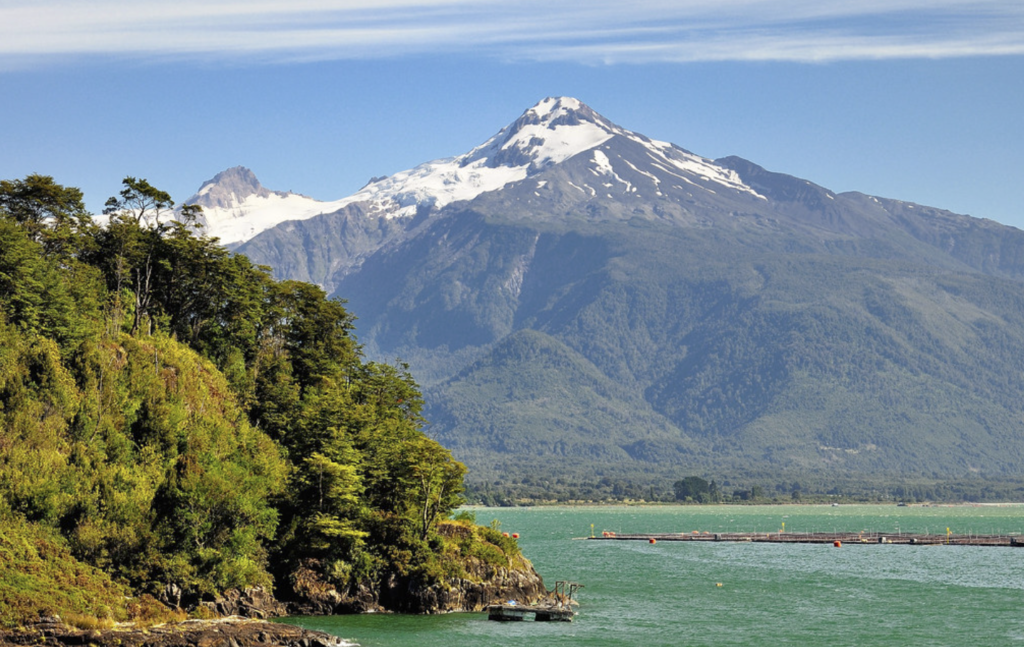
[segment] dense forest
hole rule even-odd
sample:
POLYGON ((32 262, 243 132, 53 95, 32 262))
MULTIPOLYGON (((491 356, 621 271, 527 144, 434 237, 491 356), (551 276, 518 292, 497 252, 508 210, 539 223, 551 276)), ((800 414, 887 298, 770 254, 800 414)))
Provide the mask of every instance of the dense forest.
POLYGON ((464 532, 437 531, 461 501, 464 466, 421 431, 421 396, 406 367, 366 361, 353 334, 354 316, 313 284, 273 280, 268 269, 224 249, 196 225, 197 207, 184 206, 173 219, 172 197, 141 179, 128 177, 99 218, 87 213, 81 192, 40 174, 0 183, 0 624, 11 625, 54 611, 101 619, 141 618, 170 608, 188 609, 229 589, 262 585, 285 597, 295 593, 297 571, 315 569, 319 581, 338 588, 395 575, 426 583, 460 575, 470 555, 507 563, 518 554, 514 541, 463 520, 464 532))

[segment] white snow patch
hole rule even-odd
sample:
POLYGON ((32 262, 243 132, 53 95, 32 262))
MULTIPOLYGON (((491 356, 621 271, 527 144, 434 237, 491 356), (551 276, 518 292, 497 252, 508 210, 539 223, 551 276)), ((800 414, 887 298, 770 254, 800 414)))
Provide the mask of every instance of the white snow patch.
POLYGON ((614 171, 609 159, 603 150, 593 150, 593 160, 597 167, 598 172, 610 175, 614 175, 614 171))
POLYGON ((628 166, 636 172, 642 175, 646 176, 650 178, 654 181, 655 185, 660 185, 661 180, 655 175, 642 170, 637 167, 627 160, 623 160, 628 166))
POLYGON ((245 241, 266 230, 286 221, 309 219, 322 214, 335 212, 342 207, 345 201, 321 202, 305 196, 293 194, 272 193, 264 197, 251 195, 229 207, 205 207, 201 218, 204 223, 203 233, 220 239, 222 244, 231 244, 245 241))
MULTIPOLYGON (((597 167, 597 171, 604 175, 609 175, 619 182, 625 185, 625 191, 628 192, 632 189, 632 184, 628 181, 622 178, 615 172, 610 160, 604 152, 600 150, 593 150, 593 160, 597 167)), ((604 182, 603 186, 610 188, 613 184, 604 182)), ((590 170, 594 173, 594 168, 590 170)))

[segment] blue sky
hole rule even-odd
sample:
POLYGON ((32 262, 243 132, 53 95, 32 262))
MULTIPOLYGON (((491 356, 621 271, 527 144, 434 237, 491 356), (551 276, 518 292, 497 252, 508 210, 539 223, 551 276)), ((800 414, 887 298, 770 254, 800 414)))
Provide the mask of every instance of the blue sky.
POLYGON ((90 208, 98 212, 126 174, 146 178, 181 201, 227 166, 246 165, 271 189, 292 190, 325 200, 348 196, 373 176, 390 174, 429 160, 459 154, 482 142, 545 96, 573 95, 622 126, 711 158, 735 154, 773 170, 804 177, 836 191, 854 190, 927 204, 1024 227, 1024 4, 1016 0, 772 0, 651 0, 570 2, 522 0, 387 0, 345 2, 321 0, 0 0, 0 178, 18 178, 37 171, 84 190, 90 208))

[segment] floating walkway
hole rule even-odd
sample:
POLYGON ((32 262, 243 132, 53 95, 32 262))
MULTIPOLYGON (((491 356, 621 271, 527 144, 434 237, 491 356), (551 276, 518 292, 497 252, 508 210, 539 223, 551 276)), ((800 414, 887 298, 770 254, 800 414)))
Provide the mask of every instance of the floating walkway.
POLYGON ((759 533, 712 533, 706 532, 674 533, 640 533, 630 534, 605 531, 601 536, 586 537, 582 539, 601 541, 645 541, 649 543, 680 541, 701 542, 743 542, 829 544, 836 546, 848 544, 900 544, 923 545, 998 546, 1024 547, 1024 536, 961 534, 920 534, 900 533, 894 534, 869 532, 849 533, 809 533, 789 532, 759 533))

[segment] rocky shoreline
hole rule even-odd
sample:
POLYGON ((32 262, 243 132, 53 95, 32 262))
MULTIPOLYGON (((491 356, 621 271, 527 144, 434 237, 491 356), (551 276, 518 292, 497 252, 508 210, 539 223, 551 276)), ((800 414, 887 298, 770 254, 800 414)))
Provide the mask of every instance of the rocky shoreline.
POLYGON ((0 633, 0 646, 67 647, 293 647, 341 647, 353 644, 323 632, 308 630, 292 625, 267 622, 270 618, 292 615, 327 615, 378 612, 393 612, 427 614, 482 611, 489 604, 514 599, 524 605, 539 602, 550 596, 540 576, 525 559, 521 568, 506 568, 487 565, 474 560, 468 565, 467 578, 453 579, 427 586, 407 578, 392 576, 380 583, 361 583, 340 591, 320 578, 315 563, 297 573, 292 582, 292 599, 283 602, 262 587, 229 591, 217 600, 199 602, 196 606, 205 608, 206 613, 222 617, 211 620, 191 620, 147 627, 126 624, 100 630, 81 629, 67 625, 58 617, 44 618, 22 629, 0 633))
MULTIPOLYGON (((392 575, 379 582, 363 582, 340 590, 323 580, 318 563, 300 569, 292 575, 291 594, 284 604, 288 615, 335 615, 355 613, 390 612, 425 614, 481 611, 489 604, 514 599, 523 604, 532 604, 548 598, 549 594, 541 577, 526 559, 520 568, 503 567, 485 564, 477 560, 471 560, 465 565, 466 577, 449 579, 429 586, 410 578, 392 575)), ((257 604, 263 597, 243 594, 235 606, 216 605, 212 611, 248 615, 247 609, 270 612, 274 607, 262 608, 257 604)), ((272 617, 266 614, 255 617, 272 617)))
POLYGON ((313 631, 290 625, 236 617, 213 620, 192 620, 149 627, 124 626, 101 630, 78 629, 64 624, 58 617, 40 619, 37 623, 19 630, 0 634, 0 646, 67 647, 87 646, 92 647, 268 647, 272 645, 283 647, 343 647, 353 644, 323 632, 313 631))

